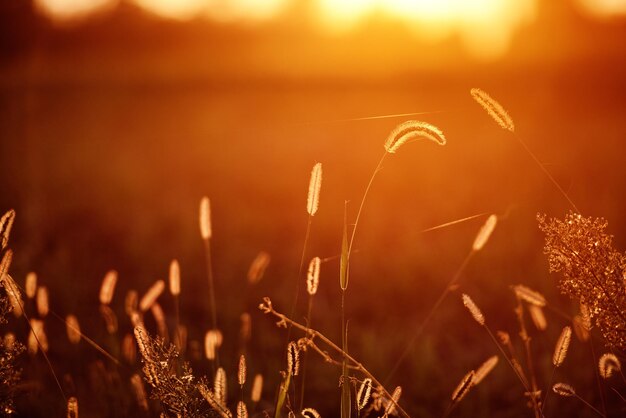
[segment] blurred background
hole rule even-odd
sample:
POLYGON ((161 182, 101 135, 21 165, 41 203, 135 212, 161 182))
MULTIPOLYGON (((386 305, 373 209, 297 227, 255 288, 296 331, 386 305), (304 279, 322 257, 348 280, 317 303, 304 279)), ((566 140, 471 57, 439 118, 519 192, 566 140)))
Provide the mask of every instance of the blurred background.
MULTIPOLYGON (((424 120, 439 126, 449 139, 445 148, 422 142, 410 144, 386 160, 372 187, 357 235, 347 298, 351 351, 377 376, 384 380, 432 304, 465 257, 485 217, 426 233, 427 228, 471 215, 496 213, 502 217, 490 242, 463 272, 462 290, 472 295, 494 327, 516 335, 511 284, 523 283, 543 292, 556 307, 572 315, 577 308, 561 297, 542 253, 543 239, 534 220, 538 212, 562 218, 570 207, 512 135, 499 128, 469 96, 470 87, 481 87, 499 100, 514 118, 517 133, 586 215, 606 217, 617 248, 626 248, 624 152, 626 99, 626 2, 622 0, 334 0, 2 0, 0 8, 0 211, 16 208, 13 275, 20 284, 31 270, 50 291, 51 307, 60 315, 77 314, 86 333, 115 352, 117 342, 105 333, 96 304, 101 278, 112 268, 120 274, 114 302, 122 334, 131 329, 123 310, 124 294, 131 288, 143 293, 156 279, 166 278, 170 260, 179 259, 182 272, 182 315, 191 340, 202 341, 209 324, 208 297, 197 208, 202 195, 211 197, 214 236, 212 242, 219 315, 226 342, 222 351, 228 375, 234 379, 238 354, 239 315, 246 310, 252 314, 253 336, 248 358, 250 370, 266 376, 265 398, 271 405, 283 363, 285 333, 255 309, 262 296, 270 296, 279 310, 287 312, 293 297, 307 220, 306 197, 310 169, 322 161, 324 173, 319 213, 314 217, 305 259, 336 256, 340 250, 344 200, 351 220, 389 132, 406 118, 424 120), (257 285, 246 284, 249 264, 263 249, 273 257, 264 277, 257 285)), ((494 346, 472 322, 455 294, 447 299, 388 386, 403 385, 405 408, 415 416, 440 415, 460 377, 496 352, 494 346)), ((101 357, 85 344, 75 356, 51 336, 51 357, 61 376, 72 374, 83 416, 132 416, 136 411, 94 383, 91 365, 101 357)), ((455 414, 505 417, 529 414, 513 375, 502 360, 494 374, 464 400, 455 414)), ((21 416, 50 416, 50 408, 63 411, 62 401, 47 378, 43 359, 23 356, 25 388, 17 406, 21 416)), ((336 342, 340 338, 338 263, 331 259, 324 264, 312 322, 336 342)), ((337 416, 339 371, 310 355, 306 404, 329 416, 337 416)), ((596 407, 602 401, 594 383, 588 344, 573 342, 573 361, 557 378, 571 383, 596 407)), ((565 321, 550 315, 547 331, 533 335, 541 384, 548 385, 552 347, 565 321)), ((593 416, 572 399, 552 399, 552 414, 593 416)), ((624 412, 616 393, 606 390, 607 409, 616 417, 624 412)), ((50 318, 47 331, 63 340, 63 324, 50 318)), ((172 301, 165 293, 160 299, 171 323, 172 301)), ((208 362, 192 361, 198 375, 210 371, 208 362)), ((303 302, 295 317, 302 322, 306 307, 303 302)), ((125 378, 137 364, 120 372, 125 378)))

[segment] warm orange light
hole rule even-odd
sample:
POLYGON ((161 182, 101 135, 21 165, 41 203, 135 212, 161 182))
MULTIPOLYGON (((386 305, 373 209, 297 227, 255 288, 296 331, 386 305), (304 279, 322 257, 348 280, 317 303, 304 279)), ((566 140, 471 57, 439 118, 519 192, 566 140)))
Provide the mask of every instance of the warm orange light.
POLYGON ((608 17, 615 15, 626 15, 626 2, 623 0, 578 0, 579 4, 585 9, 595 15, 601 16, 608 17))
POLYGON ((35 4, 37 9, 54 20, 61 21, 80 19, 95 13, 111 10, 116 6, 119 0, 35 0, 35 4))
POLYGON ((346 1, 326 0, 318 0, 321 19, 331 31, 340 32, 353 28, 363 18, 381 15, 397 19, 405 24, 422 39, 437 40, 459 33, 468 47, 476 54, 484 56, 496 56, 506 51, 515 28, 533 19, 536 0, 350 0, 346 1))
POLYGON ((226 21, 241 19, 248 20, 258 20, 273 17, 282 7, 289 0, 131 0, 136 4, 148 11, 161 16, 181 20, 187 20, 205 15, 217 20, 226 21))
MULTIPOLYGON (((533 19, 537 0, 315 0, 312 4, 323 27, 334 33, 347 33, 368 18, 382 17, 396 21, 406 26, 421 40, 436 41, 452 36, 458 36, 475 55, 491 57, 500 55, 505 52, 516 29, 533 19)), ((127 0, 151 13, 167 18, 182 20, 205 17, 221 21, 255 21, 273 18, 290 5, 295 5, 297 0, 127 0)), ((84 16, 117 4, 120 0, 35 0, 43 12, 57 20, 84 16)), ((621 10, 616 6, 623 3, 616 0, 578 0, 593 5, 594 10, 621 10)))

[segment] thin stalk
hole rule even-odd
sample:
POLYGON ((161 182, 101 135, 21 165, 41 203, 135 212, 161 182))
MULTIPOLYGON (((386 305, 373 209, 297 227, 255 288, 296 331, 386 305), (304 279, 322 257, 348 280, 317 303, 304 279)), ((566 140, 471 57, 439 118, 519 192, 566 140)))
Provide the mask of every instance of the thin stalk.
POLYGON ((577 213, 581 213, 570 197, 554 178, 541 162, 536 156, 530 149, 523 139, 515 133, 512 134, 539 167, 555 186, 568 202, 577 213))
MULTIPOLYGON (((317 338, 323 342, 350 363, 346 366, 351 369, 359 372, 371 379, 373 384, 380 387, 386 398, 393 402, 391 395, 377 379, 359 362, 354 358, 339 347, 324 335, 318 331, 294 321, 283 314, 274 309, 269 298, 264 298, 264 303, 261 304, 260 308, 264 313, 272 315, 279 319, 278 323, 282 323, 284 322, 306 333, 307 336, 312 339, 317 338)), ((394 403, 397 410, 400 415, 405 418, 411 418, 402 407, 398 403, 394 403)))
MULTIPOLYGON (((204 239, 204 244, 206 264, 207 275, 209 288, 210 306, 210 311, 213 330, 217 331, 217 312, 214 285, 213 275, 211 254, 210 243, 210 239, 204 239)), ((213 375, 215 375, 215 371, 220 367, 219 356, 219 351, 216 346, 215 355, 215 361, 211 363, 213 363, 213 375)))
MULTIPOLYGON (((303 410, 304 401, 306 374, 308 351, 305 351, 303 356, 302 367, 302 371, 300 401, 299 411, 303 410)), ((307 327, 310 328, 311 326, 311 319, 313 303, 313 296, 309 294, 309 299, 307 315, 306 320, 307 327)))
POLYGON ((522 303, 519 297, 517 297, 517 306, 515 311, 520 328, 520 333, 524 346, 526 357, 527 367, 529 372, 531 389, 530 396, 533 402, 534 413, 536 418, 541 418, 542 413, 536 400, 535 395, 538 391, 538 389, 535 375, 530 344, 530 338, 528 335, 524 320, 522 303))
MULTIPOLYGON (((307 222, 306 232, 301 255, 297 276, 295 293, 293 299, 292 305, 290 311, 290 317, 293 317, 295 315, 295 311, 297 307, 299 297, 300 281, 302 274, 306 252, 306 250, 308 243, 312 221, 312 216, 309 214, 307 222)), ((291 334, 291 326, 289 326, 287 336, 287 343, 289 342, 291 334)))
MULTIPOLYGON (((348 263, 350 258, 357 229, 366 198, 373 183, 375 177, 377 173, 381 170, 382 164, 387 154, 386 150, 383 154, 371 176, 366 188, 358 210, 351 236, 348 249, 348 263)), ((349 273, 349 267, 348 269, 348 275, 349 273)))
POLYGON ((601 412, 588 402, 578 395, 579 394, 574 393, 574 396, 578 399, 595 412, 599 415, 603 417, 606 417, 606 415, 601 412))
POLYGON ((46 353, 43 349, 42 345, 36 333, 32 327, 30 321, 20 297, 18 297, 19 293, 8 280, 3 281, 7 287, 11 287, 10 291, 12 292, 14 296, 22 311, 24 318, 27 322, 30 330, 33 334, 39 348, 48 366, 50 371, 61 394, 65 402, 67 403, 67 398, 63 390, 59 380, 49 359, 46 353))
MULTIPOLYGON (((495 344, 503 355, 514 372, 523 386, 526 392, 530 394, 530 391, 526 377, 518 370, 510 359, 509 359, 504 350, 493 334, 489 327, 485 324, 483 326, 495 344)), ((531 393, 530 399, 533 404, 533 408, 538 411, 539 409, 538 405, 534 396, 533 397, 531 393)), ((539 416, 543 417, 541 412, 539 416)))
POLYGON ((592 337, 589 342, 590 342, 591 352, 593 359, 594 369, 595 373, 595 377, 600 395, 602 407, 603 412, 605 417, 607 414, 604 393, 599 374, 598 367, 594 366, 598 364, 592 337))
POLYGON ((475 252, 474 250, 470 250, 463 261, 434 304, 423 320, 417 328, 416 332, 414 333, 402 354, 398 358, 395 364, 385 379, 385 384, 388 384, 390 379, 393 377, 404 360, 410 353, 416 340, 420 337, 429 321, 430 321, 434 313, 439 307, 451 291, 452 287, 459 279, 475 252))

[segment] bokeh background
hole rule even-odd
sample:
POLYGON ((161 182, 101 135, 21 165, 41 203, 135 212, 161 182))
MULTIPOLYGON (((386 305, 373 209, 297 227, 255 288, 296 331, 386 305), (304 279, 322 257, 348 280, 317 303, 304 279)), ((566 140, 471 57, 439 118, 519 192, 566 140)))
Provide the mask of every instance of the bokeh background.
MULTIPOLYGON (((549 274, 535 217, 538 212, 561 218, 571 208, 513 137, 498 127, 470 97, 469 88, 481 87, 499 100, 514 118, 518 133, 586 215, 606 217, 618 248, 626 248, 624 152, 626 101, 626 2, 618 0, 343 1, 319 0, 5 0, 0 5, 0 210, 17 209, 12 245, 16 255, 11 272, 20 284, 31 270, 50 291, 52 309, 62 315, 77 313, 86 333, 115 352, 116 342, 105 334, 96 303, 101 279, 110 268, 121 274, 113 304, 120 318, 120 335, 131 330, 122 308, 126 290, 145 291, 156 279, 166 278, 169 261, 178 258, 182 271, 182 314, 192 340, 202 341, 209 322, 202 244, 198 231, 198 204, 203 194, 211 197, 214 235, 212 246, 227 373, 235 378, 240 313, 252 313, 253 337, 248 355, 250 371, 266 375, 265 397, 271 404, 283 364, 285 334, 255 308, 262 296, 271 296, 277 308, 287 311, 294 293, 307 220, 305 208, 308 179, 313 163, 322 162, 324 173, 320 210, 314 218, 306 256, 332 257, 340 252, 344 200, 351 220, 391 128, 410 117, 439 125, 449 140, 444 148, 425 143, 408 144, 386 161, 371 190, 357 236, 347 300, 351 352, 383 380, 439 293, 464 259, 485 217, 426 233, 427 228, 475 214, 497 213, 501 218, 493 238, 464 271, 462 290, 473 295, 494 327, 516 333, 510 284, 524 283, 543 292, 556 307, 573 315, 577 308, 559 295, 555 278, 549 274), (245 278, 251 261, 261 249, 271 254, 271 263, 262 281, 252 287, 245 278), (424 113, 415 116, 379 118, 404 113, 424 113)), ((495 352, 495 347, 466 314, 456 293, 445 302, 389 385, 403 385, 405 408, 416 416, 440 415, 460 378, 495 352)), ((85 345, 71 353, 63 339, 63 324, 50 318, 46 326, 51 337, 51 357, 60 376, 72 374, 83 416, 133 416, 129 391, 113 394, 94 383, 99 355, 85 345)), ((528 415, 520 389, 502 360, 492 376, 465 399, 455 415, 507 417, 528 415)), ((48 379, 42 359, 24 357, 24 385, 17 409, 22 416, 62 416, 63 402, 48 379)), ((339 342, 340 327, 338 263, 324 262, 313 321, 322 332, 339 342)), ((306 403, 328 416, 337 416, 339 371, 311 356, 306 403)), ((573 383, 584 398, 600 406, 588 345, 575 341, 572 361, 557 378, 573 383)), ((552 347, 565 322, 553 314, 547 331, 533 335, 541 383, 548 385, 552 347)), ((574 400, 552 398, 548 415, 593 416, 574 400)), ((606 386, 607 409, 616 417, 625 411, 617 396, 606 386)), ((209 372, 209 364, 200 360, 191 363, 199 374, 209 372)), ((171 316, 172 302, 165 293, 160 302, 171 316)), ((125 380, 135 365, 119 372, 125 380)), ((304 317, 303 303, 296 319, 304 317)))

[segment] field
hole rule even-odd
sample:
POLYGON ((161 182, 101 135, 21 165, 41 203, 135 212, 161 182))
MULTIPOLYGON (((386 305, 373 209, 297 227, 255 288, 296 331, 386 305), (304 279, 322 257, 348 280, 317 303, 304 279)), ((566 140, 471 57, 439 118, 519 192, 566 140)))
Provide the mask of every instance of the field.
MULTIPOLYGON (((46 79, 26 84, 7 63, 0 89, 0 212, 17 212, 8 245, 14 254, 9 272, 22 294, 25 315, 43 320, 48 346, 47 357, 25 351, 16 358, 16 368, 22 370, 20 381, 5 385, 14 399, 15 416, 36 417, 65 416, 68 397, 77 398, 81 417, 176 416, 170 404, 157 396, 165 391, 141 369, 159 347, 151 341, 143 357, 132 327, 140 322, 125 311, 127 293, 135 289, 140 299, 158 279, 166 283, 158 302, 164 313, 168 339, 174 341, 178 322, 186 327, 187 337, 180 357, 189 363, 196 378, 177 403, 195 395, 201 414, 183 416, 211 416, 216 410, 197 388, 201 375, 213 390, 217 360, 206 359, 205 334, 213 327, 210 281, 214 286, 217 325, 224 339, 217 356, 227 376, 228 398, 224 405, 235 415, 238 401, 245 401, 250 416, 274 416, 282 382, 291 381, 281 416, 308 406, 324 417, 342 416, 340 405, 350 391, 353 416, 365 416, 374 399, 357 412, 357 397, 362 381, 370 375, 384 384, 383 406, 398 385, 403 389, 395 414, 417 417, 444 416, 622 416, 626 411, 626 381, 620 370, 603 380, 597 364, 601 354, 612 353, 624 361, 624 345, 609 346, 601 325, 594 325, 587 340, 574 331, 563 363, 554 367, 553 355, 563 329, 581 314, 579 301, 560 292, 561 272, 551 272, 536 214, 563 220, 570 211, 606 219, 618 255, 626 246, 623 160, 626 101, 622 59, 618 49, 611 58, 516 67, 501 65, 471 67, 468 71, 452 68, 364 78, 343 75, 289 77, 256 73, 254 77, 211 77, 46 79), (425 121, 442 130, 448 142, 442 147, 428 140, 410 141, 385 158, 372 183, 360 215, 349 260, 349 284, 344 293, 340 286, 343 230, 350 239, 364 192, 393 129, 406 120, 425 121), (306 336, 300 328, 275 326, 279 318, 258 308, 269 296, 274 310, 321 333, 367 369, 349 369, 350 378, 341 379, 344 354, 323 343, 318 335, 312 340, 338 364, 330 364, 312 347, 300 352, 299 374, 289 373, 287 346, 306 336), (469 92, 479 86, 502 104, 515 122, 515 134, 501 128, 469 92), (456 403, 451 397, 466 374, 494 355, 499 357, 495 368, 456 403), (546 328, 540 331, 530 316, 534 305, 514 291, 517 284, 529 287, 545 297, 546 328), (27 273, 36 272, 38 286, 48 288, 49 311, 45 316, 25 293, 27 273), (211 200, 210 268, 212 279, 207 279, 207 246, 199 228, 199 205, 205 195, 211 200), (310 175, 316 162, 324 167, 316 215, 307 214, 310 175), (309 261, 316 255, 323 260, 310 316, 306 279, 309 261), (112 269, 119 275, 110 304, 99 301, 102 279, 112 269), (491 214, 497 215, 497 225, 482 249, 471 250, 478 233, 491 214), (249 267, 262 250, 271 257, 262 277, 251 284, 249 267), (518 377, 497 331, 506 331, 526 376, 518 377), (65 322, 69 314, 77 317, 83 337, 76 345, 68 340, 65 322), (180 296, 174 298, 169 288, 170 264, 175 258, 180 266, 180 296), (482 312, 489 332, 466 310, 461 295, 468 294, 482 312), (136 373, 143 377, 148 402, 138 402, 130 378, 136 373), (555 394, 550 388, 559 381, 572 385, 580 398, 555 394), (262 400, 253 402, 251 393, 255 374, 263 375, 262 400), (242 353, 247 365, 247 380, 241 390, 236 378, 242 353), (528 341, 524 344, 515 308, 522 306, 528 341), (241 331, 243 313, 249 313, 251 335, 241 331), (540 396, 527 396, 533 374, 540 396), (128 356, 129 337, 136 354, 128 356), (433 311, 442 291, 447 295, 433 311), (555 182, 576 205, 575 210, 555 182)), ((0 329, 27 346, 31 330, 28 321, 9 313, 0 329)), ((158 314, 147 308, 142 323, 151 338, 159 334, 158 314)), ((159 378, 182 372, 182 363, 166 355, 167 365, 159 378)), ((624 308, 623 279, 620 294, 609 294, 624 308)), ((590 316, 602 318, 602 305, 590 316)), ((383 416, 384 408, 368 416, 383 416)))

